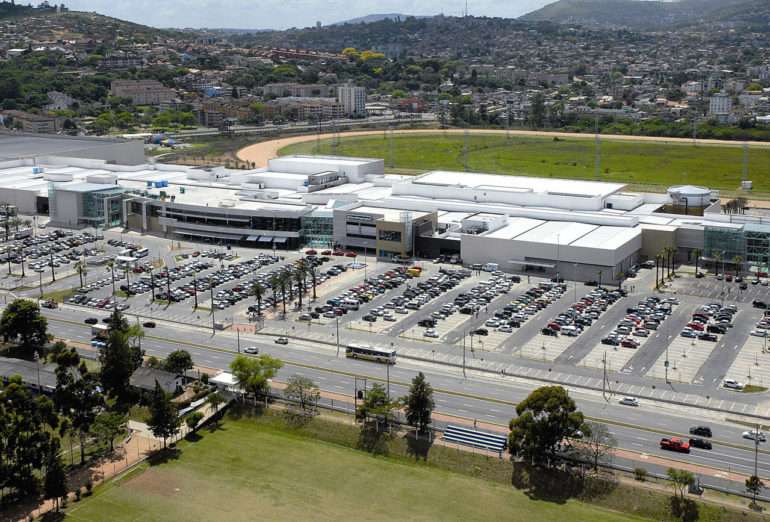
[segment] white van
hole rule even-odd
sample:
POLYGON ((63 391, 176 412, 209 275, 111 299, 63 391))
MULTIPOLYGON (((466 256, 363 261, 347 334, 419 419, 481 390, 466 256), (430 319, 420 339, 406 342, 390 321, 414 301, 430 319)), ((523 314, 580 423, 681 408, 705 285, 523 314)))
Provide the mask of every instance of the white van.
POLYGON ((359 304, 358 302, 354 300, 346 299, 341 302, 341 307, 348 310, 352 310, 357 311, 359 308, 359 304))
POLYGON ((497 263, 487 263, 483 266, 483 270, 487 272, 495 272, 499 270, 499 264, 497 263))

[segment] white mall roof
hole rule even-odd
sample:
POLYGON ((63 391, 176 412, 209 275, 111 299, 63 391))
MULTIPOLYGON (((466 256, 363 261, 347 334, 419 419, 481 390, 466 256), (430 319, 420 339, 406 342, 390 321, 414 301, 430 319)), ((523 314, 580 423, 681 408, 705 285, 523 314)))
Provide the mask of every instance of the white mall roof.
POLYGON ((577 180, 516 176, 444 171, 433 171, 414 178, 413 183, 417 184, 443 186, 461 186, 470 188, 522 192, 546 193, 587 197, 604 197, 623 189, 627 185, 623 184, 577 180))

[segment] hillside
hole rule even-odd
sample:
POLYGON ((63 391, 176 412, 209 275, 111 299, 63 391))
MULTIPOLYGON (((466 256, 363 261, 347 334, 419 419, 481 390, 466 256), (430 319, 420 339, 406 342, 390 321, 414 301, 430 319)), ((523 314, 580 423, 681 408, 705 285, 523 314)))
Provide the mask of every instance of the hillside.
MULTIPOLYGON (((385 14, 373 14, 355 18, 335 23, 334 25, 357 24, 378 22, 385 20, 402 20, 414 16, 397 13, 387 13, 385 14)), ((426 17, 413 17, 416 18, 428 18, 426 17)))
POLYGON ((528 21, 549 21, 559 23, 574 23, 590 26, 613 27, 625 27, 637 30, 652 30, 667 29, 684 26, 723 24, 751 25, 760 30, 768 30, 767 25, 762 27, 762 19, 770 15, 770 3, 765 0, 690 0, 668 1, 646 0, 559 0, 519 18, 528 21))

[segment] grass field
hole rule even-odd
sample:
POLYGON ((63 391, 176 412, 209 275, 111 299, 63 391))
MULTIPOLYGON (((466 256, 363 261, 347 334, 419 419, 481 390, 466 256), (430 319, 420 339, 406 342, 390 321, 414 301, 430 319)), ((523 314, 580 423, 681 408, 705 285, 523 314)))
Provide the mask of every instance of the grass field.
MULTIPOLYGON (((740 186, 743 164, 743 149, 739 142, 734 146, 701 145, 647 142, 614 141, 604 138, 601 143, 601 180, 627 183, 650 190, 662 190, 675 184, 695 184, 726 191, 736 191, 740 186)), ((469 171, 579 179, 595 179, 595 144, 593 139, 579 138, 512 137, 485 135, 469 135, 467 161, 469 171)), ((464 136, 438 133, 434 135, 397 135, 392 138, 392 147, 383 135, 342 138, 335 148, 331 140, 322 140, 319 152, 315 141, 291 145, 281 150, 280 154, 315 153, 384 158, 388 168, 422 171, 435 169, 464 170, 464 136)), ((770 197, 770 148, 750 148, 749 153, 749 179, 754 182, 754 192, 770 197)))
POLYGON ((574 501, 560 503, 532 500, 509 486, 412 463, 374 457, 362 452, 261 425, 248 420, 227 420, 220 431, 203 434, 203 439, 193 444, 184 443, 180 458, 158 466, 146 465, 121 480, 96 489, 94 496, 72 505, 67 511, 67 518, 74 521, 261 520, 457 520, 557 521, 561 520, 603 522, 641 519, 574 501))

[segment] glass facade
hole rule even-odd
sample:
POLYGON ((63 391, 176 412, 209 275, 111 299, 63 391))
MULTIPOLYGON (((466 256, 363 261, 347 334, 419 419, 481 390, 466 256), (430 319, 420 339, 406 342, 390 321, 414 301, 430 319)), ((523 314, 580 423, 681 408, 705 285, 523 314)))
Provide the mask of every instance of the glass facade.
POLYGON ((80 218, 81 223, 91 226, 103 225, 110 227, 122 225, 122 199, 123 189, 117 188, 109 190, 94 192, 87 192, 82 195, 82 204, 83 214, 80 218))
POLYGON ((321 216, 313 214, 303 217, 301 221, 304 241, 307 246, 318 248, 331 248, 333 244, 333 219, 332 214, 321 216))
POLYGON ((760 225, 748 224, 744 227, 745 249, 746 255, 745 257, 749 267, 757 267, 760 271, 767 272, 770 264, 770 225, 760 225))
POLYGON ((729 264, 734 262, 737 257, 741 259, 742 265, 750 269, 753 267, 764 272, 770 263, 770 225, 745 224, 742 228, 714 227, 706 227, 704 231, 704 248, 703 257, 712 260, 720 259, 729 264))

